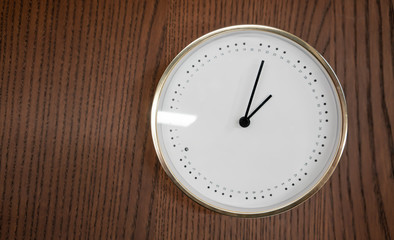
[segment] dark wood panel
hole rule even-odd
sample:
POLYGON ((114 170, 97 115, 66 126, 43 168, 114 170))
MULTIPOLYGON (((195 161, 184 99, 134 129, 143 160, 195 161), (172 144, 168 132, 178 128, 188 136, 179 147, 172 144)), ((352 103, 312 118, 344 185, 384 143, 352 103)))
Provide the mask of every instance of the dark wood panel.
POLYGON ((97 0, 78 1, 0 1, 0 182, 0 239, 52 239, 56 238, 113 239, 378 239, 390 239, 394 237, 394 208, 392 203, 394 186, 393 138, 392 131, 394 109, 393 90, 394 36, 393 31, 394 13, 392 1, 342 1, 338 0, 308 1, 104 1, 97 0), (154 151, 150 133, 150 108, 156 85, 167 64, 188 44, 196 38, 212 30, 235 24, 262 24, 280 28, 301 37, 322 53, 336 71, 346 94, 349 114, 349 132, 347 146, 340 164, 327 184, 312 198, 293 210, 271 217, 256 219, 244 219, 224 216, 199 206, 177 189, 161 168, 154 151))

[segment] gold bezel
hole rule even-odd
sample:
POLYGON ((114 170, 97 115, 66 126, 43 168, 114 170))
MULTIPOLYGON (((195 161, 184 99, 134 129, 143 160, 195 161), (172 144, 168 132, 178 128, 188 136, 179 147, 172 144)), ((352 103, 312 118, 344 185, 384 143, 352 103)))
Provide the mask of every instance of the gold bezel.
POLYGON ((179 188, 188 196, 196 202, 205 207, 214 211, 227 215, 241 217, 260 217, 269 216, 281 213, 295 207, 305 201, 317 192, 328 180, 334 171, 339 161, 344 149, 347 136, 348 126, 346 100, 342 88, 336 75, 328 63, 316 50, 303 40, 292 34, 276 28, 259 25, 237 25, 219 29, 204 35, 192 42, 177 55, 168 66, 164 72, 158 84, 154 97, 151 112, 151 128, 153 141, 156 152, 160 162, 163 168, 167 174, 177 186, 179 188), (158 141, 157 124, 158 101, 164 85, 169 75, 178 62, 195 47, 209 39, 220 34, 233 31, 246 31, 251 30, 263 31, 279 35, 293 41, 311 53, 325 69, 329 75, 335 87, 340 103, 342 118, 342 127, 340 139, 334 158, 321 179, 305 194, 296 200, 286 205, 269 211, 252 213, 231 211, 214 206, 206 202, 193 194, 178 180, 168 167, 163 155, 158 141))

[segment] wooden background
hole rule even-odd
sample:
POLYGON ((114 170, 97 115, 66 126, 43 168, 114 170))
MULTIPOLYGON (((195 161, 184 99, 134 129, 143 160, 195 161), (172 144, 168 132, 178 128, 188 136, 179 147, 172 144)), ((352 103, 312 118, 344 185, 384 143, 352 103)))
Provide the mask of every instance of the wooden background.
POLYGON ((394 13, 392 0, 383 0, 241 1, 234 0, 210 1, 104 1, 98 0, 76 1, 16 1, 2 0, 0 7, 0 239, 275 239, 394 239, 394 168, 393 158, 394 86, 393 73, 394 53, 394 13), (177 189, 163 171, 155 154, 150 133, 150 109, 156 85, 165 68, 175 55, 194 39, 210 31, 233 24, 260 24, 274 26, 295 34, 308 42, 324 55, 336 72, 343 86, 349 110, 349 131, 347 145, 340 164, 327 184, 312 198, 293 210, 271 217, 256 219, 242 219, 220 215, 196 204, 177 189))

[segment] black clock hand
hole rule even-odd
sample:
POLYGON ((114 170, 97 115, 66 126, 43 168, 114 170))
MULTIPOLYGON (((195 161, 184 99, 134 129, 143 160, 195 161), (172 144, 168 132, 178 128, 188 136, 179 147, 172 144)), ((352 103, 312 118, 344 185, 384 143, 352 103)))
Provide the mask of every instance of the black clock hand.
POLYGON ((250 98, 248 104, 246 111, 244 116, 240 118, 239 123, 244 128, 249 126, 250 124, 250 117, 253 116, 265 103, 269 98, 264 101, 251 115, 251 116, 248 116, 248 115, 250 108, 254 95, 260 76, 264 64, 264 60, 262 60, 260 65, 256 79, 254 84, 250 98))
POLYGON ((255 82, 249 101, 244 117, 247 118, 249 111, 254 95, 256 89, 260 76, 264 63, 264 60, 262 60, 259 68, 257 76, 255 82))
POLYGON ((249 126, 250 124, 250 118, 265 104, 272 96, 273 95, 269 95, 253 112, 248 116, 241 117, 239 121, 240 126, 245 128, 249 126))
POLYGON ((247 115, 247 119, 249 119, 263 106, 272 96, 273 95, 269 95, 255 110, 248 116, 247 115))

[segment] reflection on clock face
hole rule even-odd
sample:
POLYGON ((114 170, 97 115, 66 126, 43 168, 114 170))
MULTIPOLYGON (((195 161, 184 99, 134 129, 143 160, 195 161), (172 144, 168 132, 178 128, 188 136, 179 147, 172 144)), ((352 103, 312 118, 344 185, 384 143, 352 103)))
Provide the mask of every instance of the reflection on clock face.
POLYGON ((178 184, 192 196, 215 208, 231 212, 253 213, 271 211, 290 204, 303 196, 316 186, 331 166, 340 146, 342 126, 342 110, 337 90, 328 72, 313 54, 292 40, 271 32, 252 30, 225 31, 212 36, 184 51, 165 77, 165 81, 159 93, 155 119, 158 147, 168 170, 178 184), (242 126, 239 121, 243 117, 249 118, 248 126, 242 126))

